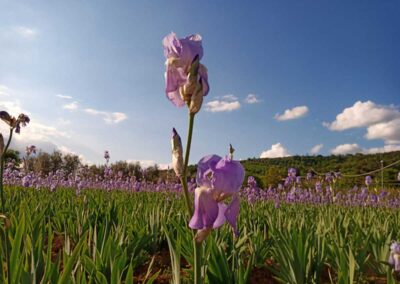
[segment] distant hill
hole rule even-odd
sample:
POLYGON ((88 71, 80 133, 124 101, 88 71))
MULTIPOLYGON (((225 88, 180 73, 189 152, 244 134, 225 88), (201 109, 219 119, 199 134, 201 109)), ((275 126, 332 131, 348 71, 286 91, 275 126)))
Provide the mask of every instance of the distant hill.
MULTIPOLYGON (((257 181, 263 186, 275 185, 287 176, 287 169, 290 167, 296 168, 301 176, 305 176, 309 171, 313 171, 324 174, 330 171, 339 171, 344 174, 353 175, 366 173, 381 168, 381 161, 383 161, 383 165, 386 166, 400 160, 400 151, 392 152, 374 154, 357 154, 321 156, 295 156, 280 158, 252 158, 241 161, 245 168, 247 176, 251 175, 256 177, 257 181)), ((383 170, 383 178, 385 186, 392 187, 397 187, 400 185, 397 179, 397 175, 400 170, 400 162, 392 167, 383 170)), ((343 178, 341 184, 345 186, 351 186, 364 183, 364 177, 356 178, 343 178)), ((377 173, 371 174, 376 184, 380 184, 381 180, 381 171, 377 173)))

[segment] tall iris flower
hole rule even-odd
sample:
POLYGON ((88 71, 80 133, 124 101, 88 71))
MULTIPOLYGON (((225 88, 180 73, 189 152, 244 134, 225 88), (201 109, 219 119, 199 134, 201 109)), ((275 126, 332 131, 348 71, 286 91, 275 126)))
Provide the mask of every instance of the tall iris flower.
POLYGON ((5 111, 0 111, 0 119, 4 121, 5 123, 9 125, 11 129, 15 129, 15 132, 19 134, 21 129, 21 126, 25 127, 30 121, 30 118, 26 115, 22 113, 16 118, 12 116, 5 111))
POLYGON ((227 221, 232 227, 236 236, 238 233, 236 220, 239 213, 240 204, 238 194, 244 179, 244 169, 240 162, 232 160, 231 157, 222 158, 216 155, 210 155, 201 159, 198 163, 197 175, 196 177, 198 186, 195 191, 195 204, 194 213, 189 223, 189 227, 198 230, 195 238, 197 242, 202 242, 208 235, 212 229, 220 227, 227 221), (225 201, 231 197, 230 203, 226 205, 225 201))
POLYGON ((209 92, 209 88, 207 70, 205 66, 199 63, 203 55, 202 39, 200 35, 197 34, 188 36, 182 39, 178 39, 175 33, 171 33, 163 39, 164 54, 166 58, 166 70, 165 75, 166 89, 165 89, 167 97, 174 104, 179 107, 187 104, 191 113, 196 113, 200 110, 203 99, 209 92))
POLYGON ((104 153, 104 157, 106 161, 106 163, 108 163, 110 159, 110 155, 108 150, 105 150, 104 153))

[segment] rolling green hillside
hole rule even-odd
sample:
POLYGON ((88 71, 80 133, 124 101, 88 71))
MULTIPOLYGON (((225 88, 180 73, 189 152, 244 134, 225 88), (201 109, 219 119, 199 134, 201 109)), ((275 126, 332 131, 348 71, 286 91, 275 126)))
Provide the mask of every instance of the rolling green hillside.
MULTIPOLYGON (((383 165, 386 166, 400 160, 400 151, 377 154, 367 154, 341 155, 337 156, 333 155, 329 156, 294 156, 282 158, 265 158, 267 159, 254 158, 243 160, 242 163, 246 170, 246 174, 255 176, 260 184, 263 186, 275 185, 280 182, 283 178, 287 176, 287 168, 292 167, 297 169, 300 175, 305 176, 309 171, 313 171, 324 174, 330 171, 339 171, 343 174, 354 175, 367 173, 381 168, 381 161, 383 161, 383 165)), ((383 170, 383 177, 384 185, 390 187, 398 187, 397 175, 400 170, 400 162, 393 166, 383 170)), ((352 186, 356 184, 363 184, 365 177, 351 178, 344 177, 340 183, 345 186, 352 186)), ((376 184, 381 182, 381 171, 371 174, 376 184)))

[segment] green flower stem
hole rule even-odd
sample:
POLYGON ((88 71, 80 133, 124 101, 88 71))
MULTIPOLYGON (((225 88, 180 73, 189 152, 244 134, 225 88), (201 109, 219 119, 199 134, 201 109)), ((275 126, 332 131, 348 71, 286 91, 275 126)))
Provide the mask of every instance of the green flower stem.
MULTIPOLYGON (((183 189, 185 199, 189 216, 189 219, 193 214, 193 209, 192 204, 190 200, 187 182, 187 171, 189 160, 192 137, 194 121, 195 113, 189 113, 189 125, 188 132, 187 143, 185 151, 185 157, 184 162, 183 173, 181 178, 181 182, 183 189)), ((202 284, 201 270, 202 264, 201 260, 202 260, 201 250, 202 248, 201 243, 197 243, 193 237, 194 253, 194 284, 202 284)))
POLYGON ((194 283, 197 284, 201 284, 202 282, 201 270, 202 266, 202 244, 197 242, 194 240, 193 239, 194 249, 194 256, 195 260, 194 269, 194 283))
MULTIPOLYGON (((12 139, 13 133, 13 128, 10 128, 10 131, 8 141, 3 151, 3 153, 0 153, 1 154, 0 165, 0 188, 2 212, 4 214, 6 213, 5 210, 4 187, 3 182, 4 167, 5 161, 5 155, 10 145, 12 139)), ((7 274, 8 283, 11 283, 10 270, 10 262, 8 254, 8 250, 7 233, 5 227, 4 229, 4 233, 3 237, 4 245, 5 256, 7 265, 7 274)))
POLYGON ((189 195, 188 187, 187 182, 187 171, 190 153, 193 129, 194 121, 195 114, 190 113, 189 116, 189 125, 188 132, 187 143, 185 151, 185 155, 184 162, 183 171, 181 179, 181 183, 183 188, 184 194, 185 199, 189 216, 193 216, 193 210, 189 195))

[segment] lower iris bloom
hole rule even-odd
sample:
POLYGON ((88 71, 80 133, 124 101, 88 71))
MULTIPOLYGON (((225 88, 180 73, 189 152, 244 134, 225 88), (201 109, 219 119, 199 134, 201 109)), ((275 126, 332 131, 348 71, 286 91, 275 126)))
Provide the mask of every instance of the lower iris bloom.
POLYGON ((232 227, 236 236, 238 233, 236 220, 239 213, 240 204, 238 194, 244 179, 244 169, 240 162, 233 160, 229 157, 222 158, 216 155, 211 155, 203 158, 198 162, 197 179, 197 187, 195 191, 195 208, 194 213, 189 223, 190 228, 198 230, 195 238, 197 242, 202 242, 212 230, 221 226, 227 221, 232 227), (231 199, 230 203, 225 203, 230 197, 231 199))

